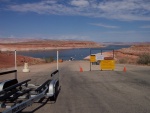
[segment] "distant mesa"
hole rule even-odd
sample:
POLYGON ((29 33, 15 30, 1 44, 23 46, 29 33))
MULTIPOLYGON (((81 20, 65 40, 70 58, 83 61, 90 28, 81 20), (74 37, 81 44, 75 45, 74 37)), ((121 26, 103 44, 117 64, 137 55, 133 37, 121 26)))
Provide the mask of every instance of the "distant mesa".
POLYGON ((10 38, 6 39, 2 38, 0 40, 0 51, 15 51, 13 50, 21 51, 38 50, 43 50, 60 49, 64 49, 81 48, 88 48, 101 47, 103 46, 98 43, 91 41, 87 41, 71 40, 57 40, 41 39, 14 39, 10 38))

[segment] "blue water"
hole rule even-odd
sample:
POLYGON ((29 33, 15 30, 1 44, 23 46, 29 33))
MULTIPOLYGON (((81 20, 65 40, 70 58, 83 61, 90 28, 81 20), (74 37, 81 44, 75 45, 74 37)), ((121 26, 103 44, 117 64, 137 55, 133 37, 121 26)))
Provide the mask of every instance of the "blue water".
MULTIPOLYGON (((76 60, 81 60, 87 56, 90 55, 90 49, 88 48, 82 48, 80 49, 67 49, 59 50, 59 58, 64 60, 68 60, 71 58, 69 57, 73 57, 76 60)), ((24 56, 28 56, 38 58, 48 58, 53 57, 55 60, 57 55, 57 50, 44 50, 42 51, 23 51, 17 52, 17 54, 24 55, 24 56)), ((106 47, 100 48, 95 48, 91 49, 91 54, 99 53, 108 51, 113 51, 113 49, 116 50, 118 49, 130 47, 129 45, 111 45, 106 47)))

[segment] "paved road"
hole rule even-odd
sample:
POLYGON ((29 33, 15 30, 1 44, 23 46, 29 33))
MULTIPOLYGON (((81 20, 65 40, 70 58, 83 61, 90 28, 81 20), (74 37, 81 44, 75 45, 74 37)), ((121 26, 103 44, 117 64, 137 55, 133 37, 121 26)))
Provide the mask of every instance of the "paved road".
MULTIPOLYGON (((65 62, 60 65, 60 79, 61 89, 59 94, 55 103, 45 100, 45 104, 44 102, 40 104, 36 103, 29 107, 22 112, 26 113, 28 112, 43 113, 99 113, 150 113, 150 67, 146 66, 124 65, 118 64, 115 71, 89 71, 89 63, 83 61, 71 62, 65 62), (127 72, 122 71, 124 66, 126 66, 127 72), (84 72, 79 72, 81 66, 84 72)), ((38 84, 42 82, 49 77, 50 69, 48 63, 47 66, 43 65, 38 67, 36 66, 31 67, 31 72, 27 74, 32 74, 31 78, 32 78, 33 82, 38 84)), ((51 70, 55 70, 55 66, 51 66, 51 70)), ((94 69, 99 69, 99 67, 91 67, 94 69)), ((23 74, 21 71, 21 69, 19 74, 23 74)), ((28 76, 26 75, 22 75, 27 77, 28 76)))

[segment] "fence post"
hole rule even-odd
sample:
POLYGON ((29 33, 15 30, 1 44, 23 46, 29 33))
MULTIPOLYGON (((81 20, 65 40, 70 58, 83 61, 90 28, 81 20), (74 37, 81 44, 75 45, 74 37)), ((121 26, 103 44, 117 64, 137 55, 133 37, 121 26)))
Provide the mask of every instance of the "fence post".
MULTIPOLYGON (((90 72, 91 70, 91 62, 89 57, 90 65, 90 72)), ((90 49, 90 58, 91 56, 91 47, 90 49)))
POLYGON ((16 49, 15 51, 15 70, 17 70, 17 65, 16 54, 16 49))
POLYGON ((59 69, 58 65, 59 67, 58 63, 59 57, 59 53, 57 49, 57 70, 59 69))

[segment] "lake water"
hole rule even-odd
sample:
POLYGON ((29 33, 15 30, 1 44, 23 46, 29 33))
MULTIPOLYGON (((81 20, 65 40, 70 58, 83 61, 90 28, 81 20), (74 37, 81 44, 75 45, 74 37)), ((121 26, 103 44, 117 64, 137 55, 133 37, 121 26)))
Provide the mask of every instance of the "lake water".
MULTIPOLYGON (((90 55, 90 48, 83 48, 79 49, 67 49, 59 50, 59 58, 65 60, 69 60, 70 58, 71 57, 72 57, 76 60, 81 60, 87 56, 90 55)), ((38 58, 48 58, 53 57, 55 60, 57 55, 57 50, 45 50, 41 51, 21 51, 16 53, 21 55, 28 56, 38 58)), ((102 49, 102 52, 104 52, 108 51, 112 51, 113 49, 116 50, 123 48, 127 48, 131 46, 128 45, 111 45, 106 47, 100 48, 95 48, 91 49, 91 54, 93 54, 100 53, 102 49)))

